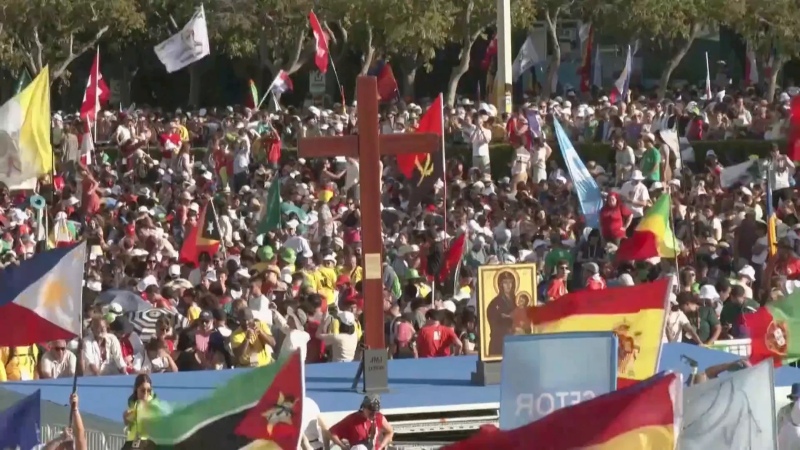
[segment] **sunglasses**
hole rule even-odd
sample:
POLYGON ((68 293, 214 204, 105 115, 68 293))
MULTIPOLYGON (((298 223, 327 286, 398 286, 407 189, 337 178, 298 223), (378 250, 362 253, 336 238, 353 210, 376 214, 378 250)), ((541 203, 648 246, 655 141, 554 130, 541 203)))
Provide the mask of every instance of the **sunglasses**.
POLYGON ((65 351, 66 349, 66 347, 53 347, 52 349, 55 351, 65 351))

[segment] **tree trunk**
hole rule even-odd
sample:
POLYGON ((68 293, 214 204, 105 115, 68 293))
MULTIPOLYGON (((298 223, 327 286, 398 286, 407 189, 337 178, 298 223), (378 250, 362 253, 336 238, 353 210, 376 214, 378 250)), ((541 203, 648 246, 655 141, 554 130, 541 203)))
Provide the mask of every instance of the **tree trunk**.
POLYGON ((557 12, 551 16, 550 10, 545 10, 545 14, 546 26, 553 46, 552 49, 553 50, 548 67, 546 78, 542 86, 542 98, 549 98, 557 90, 557 80, 561 57, 561 51, 557 33, 557 24, 558 16, 557 12))
POLYGON ((479 27, 479 30, 471 35, 465 35, 462 40, 462 44, 459 56, 459 64, 452 69, 450 78, 448 84, 448 90, 445 99, 447 106, 454 106, 456 97, 458 85, 461 77, 468 71, 470 65, 471 55, 471 49, 483 29, 479 27))
POLYGON ((196 107, 200 105, 201 73, 200 68, 197 61, 189 66, 189 72, 190 82, 189 93, 188 106, 192 107, 196 107))
POLYGON ((358 75, 367 75, 370 68, 375 57, 375 48, 373 45, 373 30, 371 26, 367 22, 367 37, 365 45, 365 50, 363 54, 362 65, 358 75))
POLYGON ((779 74, 783 67, 785 63, 785 58, 780 55, 775 58, 773 65, 770 76, 768 79, 768 84, 766 96, 767 101, 772 102, 775 96, 778 84, 778 80, 779 74))
POLYGON ((406 98, 412 99, 412 102, 416 98, 415 93, 415 80, 416 74, 418 67, 414 66, 404 71, 402 82, 403 85, 402 88, 403 97, 406 98))
POLYGON ((674 71, 688 52, 700 31, 700 26, 696 24, 693 28, 689 38, 679 47, 674 55, 668 60, 662 72, 657 93, 659 99, 663 99, 666 93, 671 76, 674 71))

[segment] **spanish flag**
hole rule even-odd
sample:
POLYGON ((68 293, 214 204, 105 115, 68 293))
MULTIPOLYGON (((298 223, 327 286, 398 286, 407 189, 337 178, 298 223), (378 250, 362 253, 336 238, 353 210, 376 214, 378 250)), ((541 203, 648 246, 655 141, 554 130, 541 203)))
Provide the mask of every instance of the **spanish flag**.
POLYGON ((668 373, 569 407, 558 410, 537 421, 513 430, 501 431, 492 426, 482 427, 479 433, 463 441, 446 446, 441 450, 481 450, 490 448, 497 450, 562 450, 571 449, 596 450, 674 450, 677 444, 681 418, 682 388, 679 375, 668 373))
POLYGON ((638 261, 654 257, 673 258, 677 256, 679 252, 676 240, 670 225, 670 215, 671 201, 669 193, 660 196, 654 205, 649 209, 631 237, 622 241, 616 254, 617 261, 638 261))
POLYGON ((632 286, 618 287, 597 291, 582 290, 570 293, 554 301, 541 306, 532 307, 528 310, 534 334, 565 332, 584 332, 613 331, 619 338, 618 363, 618 386, 626 386, 653 376, 657 371, 671 283, 671 279, 665 278, 654 282, 632 286))

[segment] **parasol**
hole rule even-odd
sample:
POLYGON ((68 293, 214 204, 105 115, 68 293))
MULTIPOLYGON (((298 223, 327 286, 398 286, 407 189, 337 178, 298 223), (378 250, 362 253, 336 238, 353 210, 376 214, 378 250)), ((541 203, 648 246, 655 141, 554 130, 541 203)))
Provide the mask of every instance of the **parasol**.
POLYGON ((112 289, 103 292, 98 295, 95 303, 101 305, 106 305, 112 303, 112 302, 121 305, 123 313, 147 310, 152 308, 152 305, 141 297, 138 293, 132 291, 120 289, 112 289))
POLYGON ((156 322, 163 316, 169 318, 175 332, 180 330, 189 326, 189 320, 184 316, 176 312, 161 308, 155 308, 143 311, 126 312, 125 315, 129 320, 134 329, 139 335, 143 342, 148 342, 156 333, 156 322))

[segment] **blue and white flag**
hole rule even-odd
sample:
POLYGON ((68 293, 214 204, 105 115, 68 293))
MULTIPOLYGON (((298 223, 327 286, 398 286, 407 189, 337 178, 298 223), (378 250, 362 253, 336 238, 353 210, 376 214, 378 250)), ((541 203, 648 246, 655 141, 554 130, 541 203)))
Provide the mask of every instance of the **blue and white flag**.
POLYGON ((559 121, 554 118, 554 127, 557 141, 579 199, 582 214, 585 216, 586 226, 597 229, 599 229, 599 212, 603 202, 601 192, 596 182, 577 153, 573 145, 567 136, 559 121))
POLYGON ((32 394, 19 401, 4 411, 0 412, 0 449, 11 449, 30 450, 36 448, 40 443, 40 423, 41 419, 40 406, 41 399, 39 389, 32 394))
POLYGON ((617 338, 612 332, 581 332, 507 336, 504 341, 501 371, 500 428, 504 430, 514 429, 531 423, 559 409, 582 402, 615 390, 617 378, 617 338), (591 370, 587 370, 586 361, 592 361, 591 370))

